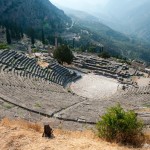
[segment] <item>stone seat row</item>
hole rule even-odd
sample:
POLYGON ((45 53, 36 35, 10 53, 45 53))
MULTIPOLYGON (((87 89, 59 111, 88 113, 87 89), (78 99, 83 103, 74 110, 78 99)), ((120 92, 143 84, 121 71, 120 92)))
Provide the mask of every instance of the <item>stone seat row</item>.
POLYGON ((8 71, 7 72, 11 71, 18 75, 22 76, 31 77, 43 78, 43 79, 51 81, 58 84, 63 85, 75 78, 79 76, 78 75, 71 72, 67 69, 56 63, 52 64, 45 68, 43 68, 37 64, 37 60, 33 58, 29 58, 26 56, 15 51, 9 51, 7 50, 0 53, 0 64, 4 66, 0 68, 4 71, 8 71))
POLYGON ((19 87, 32 88, 38 89, 41 90, 53 90, 58 92, 62 92, 64 91, 63 87, 53 82, 51 82, 47 80, 40 78, 31 78, 23 76, 17 76, 19 75, 12 73, 14 72, 10 72, 2 71, 1 69, 0 76, 0 80, 1 84, 19 87))

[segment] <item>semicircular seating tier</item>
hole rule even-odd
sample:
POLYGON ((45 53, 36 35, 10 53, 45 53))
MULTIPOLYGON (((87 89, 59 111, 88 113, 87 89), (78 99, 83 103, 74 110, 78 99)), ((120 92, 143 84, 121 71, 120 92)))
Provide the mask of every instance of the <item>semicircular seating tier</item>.
POLYGON ((0 118, 7 116, 15 116, 20 117, 26 119, 33 117, 33 119, 38 119, 37 116, 41 119, 46 116, 47 117, 53 117, 62 120, 75 122, 95 124, 99 118, 101 116, 105 113, 106 109, 119 103, 121 104, 121 106, 127 110, 135 110, 138 116, 144 119, 145 124, 150 124, 150 86, 141 87, 137 88, 133 87, 123 90, 119 91, 113 95, 109 97, 99 97, 95 99, 84 98, 66 91, 63 87, 65 84, 72 81, 80 76, 60 65, 55 62, 49 64, 49 67, 43 68, 37 64, 37 60, 33 58, 30 58, 18 52, 14 51, 0 51, 0 118))
POLYGON ((39 78, 50 81, 63 86, 70 82, 71 82, 81 77, 81 76, 77 74, 73 71, 71 71, 59 64, 55 62, 52 63, 48 66, 44 68, 37 64, 37 59, 33 58, 30 58, 23 54, 15 51, 5 50, 0 53, 0 64, 1 70, 9 72, 11 72, 20 76, 31 78, 39 78))

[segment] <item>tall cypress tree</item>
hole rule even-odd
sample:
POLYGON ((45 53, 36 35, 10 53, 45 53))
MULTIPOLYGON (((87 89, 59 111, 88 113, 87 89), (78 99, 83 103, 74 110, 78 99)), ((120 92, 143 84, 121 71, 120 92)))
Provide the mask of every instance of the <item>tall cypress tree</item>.
POLYGON ((24 36, 22 27, 21 26, 20 31, 21 38, 25 37, 24 36))
POLYGON ((73 38, 73 50, 75 46, 75 38, 73 38))
POLYGON ((42 42, 44 46, 45 44, 45 40, 44 29, 42 27, 42 42))
POLYGON ((29 31, 29 37, 30 35, 32 45, 36 44, 35 43, 35 32, 33 28, 30 28, 29 31))
POLYGON ((6 28, 6 35, 7 43, 10 44, 11 44, 11 38, 10 33, 8 28, 6 28))

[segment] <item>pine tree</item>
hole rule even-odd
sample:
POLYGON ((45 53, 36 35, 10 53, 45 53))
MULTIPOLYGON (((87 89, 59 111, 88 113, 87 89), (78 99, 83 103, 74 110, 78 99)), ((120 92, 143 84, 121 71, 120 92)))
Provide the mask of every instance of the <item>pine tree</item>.
POLYGON ((22 27, 21 26, 20 31, 21 38, 25 37, 24 36, 22 27))
POLYGON ((6 35, 7 43, 10 44, 11 44, 11 38, 10 33, 8 28, 6 28, 6 35))
POLYGON ((35 32, 33 28, 29 28, 28 33, 31 39, 31 42, 33 46, 35 43, 35 32))
POLYGON ((75 38, 73 38, 73 50, 75 46, 75 38))
POLYGON ((45 37, 43 27, 42 29, 42 42, 44 46, 45 44, 45 37))
POLYGON ((64 63, 62 62, 65 62, 69 64, 71 64, 73 60, 73 56, 74 57, 72 52, 67 45, 62 45, 60 46, 55 50, 53 55, 55 59, 57 59, 58 62, 62 64, 64 63))

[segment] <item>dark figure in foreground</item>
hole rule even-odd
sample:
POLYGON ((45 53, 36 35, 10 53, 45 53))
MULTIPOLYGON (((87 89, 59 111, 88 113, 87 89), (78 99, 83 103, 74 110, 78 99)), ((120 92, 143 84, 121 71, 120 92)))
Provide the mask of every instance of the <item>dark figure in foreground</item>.
POLYGON ((42 136, 43 137, 52 138, 53 136, 53 132, 52 128, 48 125, 44 125, 44 132, 42 136))

